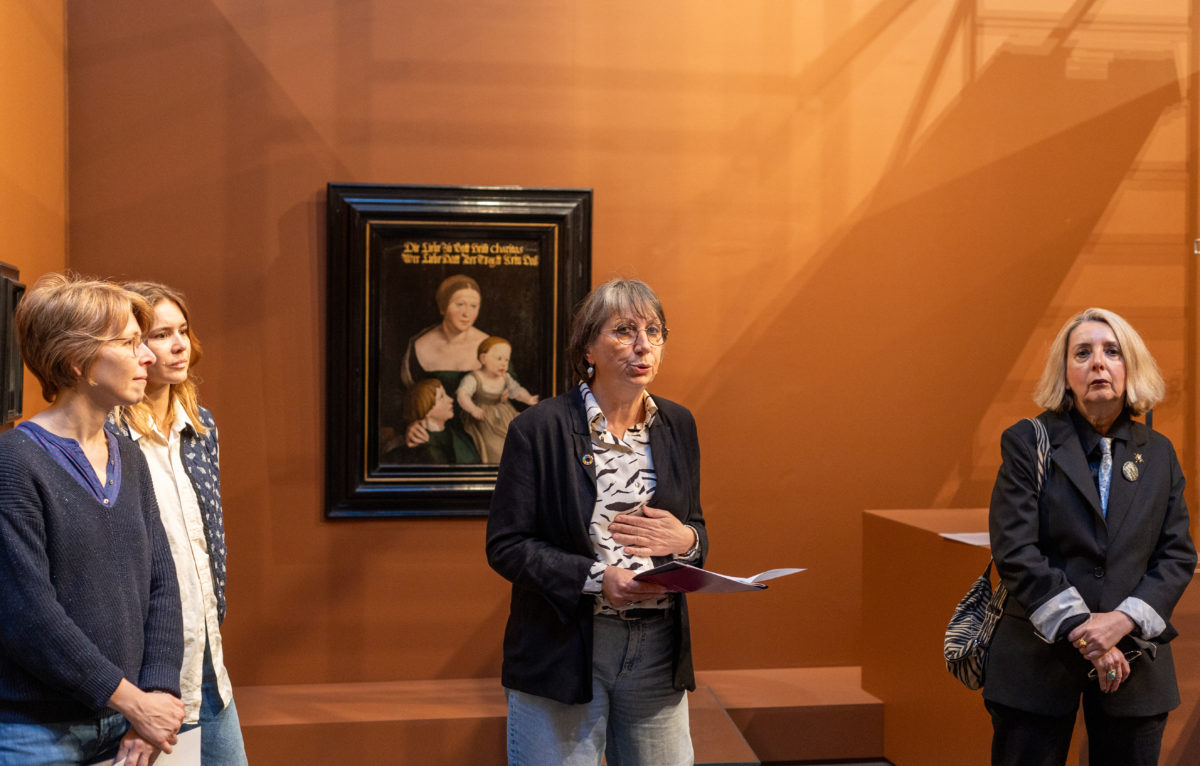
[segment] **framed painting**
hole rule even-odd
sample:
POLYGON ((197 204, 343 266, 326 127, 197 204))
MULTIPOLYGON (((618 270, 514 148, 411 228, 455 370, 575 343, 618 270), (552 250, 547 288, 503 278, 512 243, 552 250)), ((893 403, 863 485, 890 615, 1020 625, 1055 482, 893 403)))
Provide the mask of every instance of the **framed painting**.
POLYGON ((453 187, 329 184, 327 191, 328 262, 327 310, 326 517, 486 516, 507 425, 522 409, 562 392, 570 382, 565 353, 571 315, 590 287, 591 190, 574 189, 453 187))

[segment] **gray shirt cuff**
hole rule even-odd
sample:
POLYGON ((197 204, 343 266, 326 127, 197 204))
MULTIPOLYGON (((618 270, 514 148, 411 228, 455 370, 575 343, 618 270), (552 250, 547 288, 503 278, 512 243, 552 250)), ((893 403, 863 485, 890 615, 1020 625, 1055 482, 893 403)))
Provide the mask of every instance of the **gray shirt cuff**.
POLYGON ((1126 598, 1117 606, 1116 610, 1125 614, 1133 621, 1140 632, 1141 638, 1152 639, 1161 634, 1166 629, 1166 623, 1155 610, 1142 600, 1132 596, 1126 598))
POLYGON ((1040 607, 1030 616, 1030 620, 1038 634, 1039 638, 1048 643, 1054 643, 1058 638, 1058 633, 1066 620, 1077 615, 1090 615, 1090 610, 1076 589, 1072 586, 1056 595, 1040 607))

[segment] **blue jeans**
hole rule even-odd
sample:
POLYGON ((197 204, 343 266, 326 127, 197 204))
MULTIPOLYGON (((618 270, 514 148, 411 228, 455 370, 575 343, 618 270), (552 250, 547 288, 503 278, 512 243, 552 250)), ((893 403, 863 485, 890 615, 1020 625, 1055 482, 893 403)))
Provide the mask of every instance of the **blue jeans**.
POLYGON ((47 724, 0 723, 0 766, 74 766, 114 756, 128 725, 123 716, 116 713, 96 718, 47 724))
POLYGON ((594 619, 593 696, 591 703, 572 705, 509 689, 505 690, 508 703, 508 756, 510 766, 543 766, 548 763, 569 766, 598 766, 605 755, 609 766, 691 766, 693 759, 686 693, 673 689, 673 623, 669 609, 662 616, 630 621, 600 615, 594 619))
POLYGON ((223 705, 209 649, 206 644, 199 723, 183 725, 181 732, 201 727, 201 761, 204 766, 247 766, 247 760, 238 716, 233 698, 228 705, 223 705))

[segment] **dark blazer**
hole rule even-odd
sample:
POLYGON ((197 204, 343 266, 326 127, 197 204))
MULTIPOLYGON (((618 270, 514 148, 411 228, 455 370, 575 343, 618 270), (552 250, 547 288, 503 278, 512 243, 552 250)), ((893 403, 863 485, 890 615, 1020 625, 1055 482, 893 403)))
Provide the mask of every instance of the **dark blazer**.
MULTIPOLYGON (((1123 414, 1107 434, 1113 437, 1113 473, 1107 518, 1101 515, 1099 495, 1071 415, 1046 411, 1038 416, 1047 429, 1052 449, 1042 494, 1035 493, 1036 449, 1033 425, 1023 420, 1005 431, 1001 440, 1002 461, 992 496, 989 519, 992 552, 1009 596, 988 655, 984 698, 1015 708, 1044 715, 1067 715, 1075 711, 1081 693, 1097 694, 1107 715, 1142 716, 1166 712, 1180 704, 1169 642, 1177 633, 1170 623, 1171 613, 1195 571, 1196 553, 1189 533, 1183 474, 1169 439, 1123 414), (1149 639, 1159 645, 1153 658, 1148 653, 1131 663, 1130 675, 1112 695, 1101 694, 1097 682, 1087 677, 1092 666, 1066 639, 1066 628, 1049 643, 1038 637, 1027 615, 1074 586, 1091 612, 1110 612, 1129 596, 1147 603, 1166 623, 1165 631, 1149 639), (1136 462, 1138 477, 1130 482, 1121 471, 1127 460, 1136 462)), ((1128 635, 1120 644, 1123 651, 1139 648, 1128 635)))
MULTIPOLYGON (((587 531, 598 492, 582 393, 575 387, 563 395, 542 402, 519 415, 509 426, 488 519, 486 549, 490 566, 513 583, 510 612, 504 639, 502 682, 505 687, 571 704, 591 701, 594 597, 582 591, 596 556, 587 531)), ((698 531, 702 562, 709 546, 700 503, 700 454, 694 418, 684 407, 655 396, 658 412, 649 436, 657 483, 651 506, 669 511, 698 531)), ((676 637, 673 660, 675 689, 695 689, 685 600, 681 594, 674 598, 676 637)))

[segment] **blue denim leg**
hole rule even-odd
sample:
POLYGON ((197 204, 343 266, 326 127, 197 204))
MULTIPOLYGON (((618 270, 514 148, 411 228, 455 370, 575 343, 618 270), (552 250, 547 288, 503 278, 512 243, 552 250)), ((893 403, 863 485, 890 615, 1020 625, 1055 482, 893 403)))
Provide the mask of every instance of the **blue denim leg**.
POLYGON ((128 724, 120 714, 113 714, 93 719, 45 724, 28 724, 0 723, 0 766, 74 766, 114 756, 128 724))
POLYGON ((673 623, 669 612, 660 617, 633 621, 602 617, 595 618, 593 664, 593 700, 588 704, 570 705, 508 689, 508 754, 510 766, 543 766, 548 763, 569 766, 598 766, 606 754, 608 766, 691 766, 693 759, 685 692, 673 690, 672 654, 673 623))
POLYGON ((183 731, 193 729, 198 725, 201 729, 201 761, 204 766, 248 766, 240 724, 234 700, 230 699, 228 706, 223 704, 209 648, 206 643, 201 707, 198 724, 184 725, 183 731))
POLYGON ((564 766, 599 766, 602 760, 607 712, 607 699, 595 696, 590 704, 571 705, 506 688, 508 708, 507 731, 508 766, 544 766, 548 764, 560 764, 564 766))
POLYGON ((597 616, 595 630, 594 685, 603 684, 608 698, 608 717, 606 754, 608 766, 691 766, 693 758, 686 693, 673 689, 673 621, 669 611, 663 617, 629 621, 597 616))

